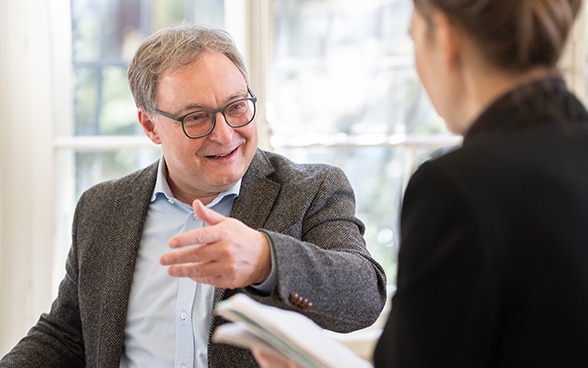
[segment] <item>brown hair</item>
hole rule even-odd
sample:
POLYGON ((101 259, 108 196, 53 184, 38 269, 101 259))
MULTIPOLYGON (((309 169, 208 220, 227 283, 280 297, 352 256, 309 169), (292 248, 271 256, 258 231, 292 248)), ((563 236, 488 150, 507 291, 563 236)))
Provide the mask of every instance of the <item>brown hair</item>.
POLYGON ((536 66, 553 67, 557 64, 567 39, 568 35, 581 6, 581 0, 413 0, 415 6, 426 18, 434 10, 438 10, 447 15, 449 19, 460 27, 472 37, 487 60, 497 67, 517 71, 524 71, 536 66))
POLYGON ((244 60, 231 37, 226 31, 191 25, 182 25, 160 30, 145 40, 138 48, 128 67, 128 81, 136 106, 148 114, 154 114, 157 104, 157 83, 160 76, 168 70, 177 68, 191 63, 200 55, 208 50, 218 51, 226 56, 238 68, 248 84, 248 76, 244 60))

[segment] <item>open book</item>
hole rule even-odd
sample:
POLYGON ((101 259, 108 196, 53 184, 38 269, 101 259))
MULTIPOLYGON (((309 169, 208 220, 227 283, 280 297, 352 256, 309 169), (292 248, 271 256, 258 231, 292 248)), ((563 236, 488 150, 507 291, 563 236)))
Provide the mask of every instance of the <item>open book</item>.
POLYGON ((219 303, 217 308, 219 315, 233 322, 219 326, 212 337, 214 342, 225 343, 251 349, 256 347, 269 353, 287 357, 304 367, 313 368, 371 368, 372 365, 343 344, 337 341, 323 329, 308 318, 299 313, 262 304, 241 293, 219 303))

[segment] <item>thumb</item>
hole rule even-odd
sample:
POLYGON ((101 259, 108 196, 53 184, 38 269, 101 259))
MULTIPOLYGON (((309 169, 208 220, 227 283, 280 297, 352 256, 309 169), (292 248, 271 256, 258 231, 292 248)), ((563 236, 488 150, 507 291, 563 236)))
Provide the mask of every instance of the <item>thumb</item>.
POLYGON ((195 200, 193 203, 193 208, 196 216, 207 224, 210 225, 214 225, 220 222, 226 218, 215 211, 204 206, 200 200, 195 200))

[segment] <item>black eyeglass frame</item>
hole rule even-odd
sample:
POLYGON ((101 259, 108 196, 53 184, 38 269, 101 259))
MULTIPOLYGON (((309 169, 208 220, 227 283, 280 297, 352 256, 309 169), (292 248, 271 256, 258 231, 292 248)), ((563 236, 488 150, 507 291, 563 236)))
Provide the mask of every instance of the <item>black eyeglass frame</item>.
POLYGON ((238 99, 229 103, 223 107, 211 110, 198 110, 191 112, 179 117, 160 110, 158 109, 154 109, 157 113, 180 123, 181 123, 182 129, 186 137, 193 139, 203 138, 212 133, 216 125, 216 116, 218 112, 221 112, 224 118, 226 124, 233 128, 240 128, 245 126, 249 124, 254 120, 256 112, 256 107, 257 97, 253 92, 248 85, 247 90, 251 97, 246 98, 238 99), (246 123, 238 125, 234 125, 230 124, 227 120, 226 113, 227 108, 238 102, 250 100, 253 104, 254 109, 253 114, 250 120, 246 123), (212 114, 212 123, 210 129, 204 134, 193 136, 189 135, 186 131, 184 126, 184 122, 185 118, 189 116, 201 112, 206 112, 212 114))

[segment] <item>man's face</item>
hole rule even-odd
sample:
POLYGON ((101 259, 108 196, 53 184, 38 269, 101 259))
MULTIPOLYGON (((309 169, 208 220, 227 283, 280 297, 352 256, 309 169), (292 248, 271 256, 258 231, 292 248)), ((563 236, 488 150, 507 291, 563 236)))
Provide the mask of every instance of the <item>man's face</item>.
MULTIPOLYGON (((149 138, 155 143, 161 145, 167 166, 169 184, 177 198, 189 204, 196 198, 209 198, 229 188, 242 178, 250 164, 258 144, 258 139, 255 121, 248 125, 235 129, 227 125, 221 112, 216 115, 216 125, 210 135, 193 140, 185 136, 180 123, 171 119, 160 115, 149 117, 139 111, 139 120, 149 138)), ((239 70, 227 57, 220 53, 208 50, 191 63, 178 69, 168 71, 159 78, 157 91, 158 101, 157 109, 178 116, 183 116, 191 112, 203 109, 210 110, 225 106, 229 103, 238 99, 249 97, 246 82, 239 70)))

